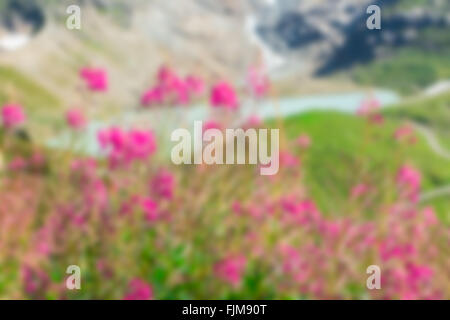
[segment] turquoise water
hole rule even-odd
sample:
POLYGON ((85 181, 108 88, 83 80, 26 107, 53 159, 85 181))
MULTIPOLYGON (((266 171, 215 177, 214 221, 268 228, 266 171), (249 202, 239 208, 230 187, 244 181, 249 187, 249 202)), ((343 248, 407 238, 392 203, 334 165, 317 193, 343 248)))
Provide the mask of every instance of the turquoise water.
MULTIPOLYGON (((127 110, 120 114, 104 121, 91 121, 82 135, 76 139, 75 149, 81 152, 92 155, 100 155, 100 150, 97 141, 97 132, 102 129, 114 125, 126 128, 126 127, 137 126, 142 128, 151 129, 156 133, 160 141, 168 140, 166 145, 170 145, 170 131, 180 127, 192 128, 194 120, 209 120, 211 115, 211 108, 205 105, 196 105, 188 107, 181 107, 159 110, 127 110)), ((313 110, 328 110, 354 113, 359 107, 361 103, 368 95, 364 92, 352 92, 348 93, 313 95, 281 99, 276 102, 268 100, 261 102, 255 106, 250 103, 243 104, 240 109, 242 120, 254 113, 263 119, 279 116, 287 116, 313 110)), ((394 92, 386 90, 375 90, 371 95, 378 100, 383 108, 399 101, 400 97, 394 92)), ((48 147, 66 149, 73 146, 73 137, 67 132, 54 138, 47 142, 48 147)))

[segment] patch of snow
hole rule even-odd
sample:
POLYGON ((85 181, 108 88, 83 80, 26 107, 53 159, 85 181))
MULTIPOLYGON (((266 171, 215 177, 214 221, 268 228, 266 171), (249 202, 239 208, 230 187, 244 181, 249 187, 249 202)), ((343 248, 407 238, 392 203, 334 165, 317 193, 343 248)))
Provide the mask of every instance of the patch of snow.
POLYGON ((0 37, 0 50, 10 51, 14 51, 25 46, 29 41, 30 40, 29 36, 25 34, 13 33, 8 33, 0 37))

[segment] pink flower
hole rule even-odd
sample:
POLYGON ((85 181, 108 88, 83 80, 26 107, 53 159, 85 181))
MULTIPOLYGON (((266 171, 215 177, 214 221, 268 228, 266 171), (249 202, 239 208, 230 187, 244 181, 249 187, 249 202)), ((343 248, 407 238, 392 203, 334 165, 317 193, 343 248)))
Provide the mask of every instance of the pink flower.
POLYGON ((150 184, 152 192, 161 198, 172 199, 174 191, 175 185, 175 178, 173 174, 166 170, 161 170, 152 180, 150 184))
POLYGON ((135 129, 128 132, 128 156, 134 159, 144 160, 154 153, 156 150, 156 142, 153 133, 149 131, 144 131, 135 129))
POLYGON ((361 183, 354 186, 351 191, 351 197, 352 199, 356 199, 363 195, 367 193, 369 189, 369 187, 367 184, 361 183))
POLYGON ((19 171, 25 169, 27 166, 28 165, 26 161, 23 157, 17 156, 16 157, 12 159, 13 160, 9 163, 8 168, 12 171, 19 171))
POLYGON ((157 78, 158 80, 158 85, 161 89, 165 99, 170 103, 187 104, 190 100, 190 91, 189 85, 178 76, 174 71, 167 67, 165 66, 160 68, 157 78))
POLYGON ((406 260, 415 255, 417 251, 413 245, 409 244, 399 244, 396 240, 391 237, 380 243, 378 250, 380 256, 383 261, 387 261, 393 259, 406 260))
POLYGON ((245 122, 242 126, 243 129, 254 128, 260 127, 263 123, 263 120, 257 115, 251 115, 245 122))
POLYGON ((373 98, 369 98, 369 99, 363 101, 360 106, 357 110, 357 115, 364 116, 369 116, 374 113, 378 111, 380 107, 380 103, 379 100, 373 98))
POLYGON ((405 126, 400 127, 395 131, 394 136, 395 140, 402 142, 406 141, 410 143, 415 143, 417 139, 414 132, 413 128, 409 125, 405 125, 405 126))
POLYGON ((397 182, 400 187, 403 194, 405 196, 414 202, 418 201, 419 194, 420 190, 421 180, 421 176, 420 172, 410 166, 406 165, 399 169, 397 176, 397 182))
POLYGON ((311 141, 310 137, 306 134, 301 134, 297 139, 297 144, 302 148, 308 148, 310 146, 311 142, 311 141))
POLYGON ((203 128, 202 126, 203 131, 206 131, 210 129, 215 129, 222 130, 222 124, 216 121, 212 120, 208 120, 203 123, 203 128))
POLYGON ((155 222, 159 217, 158 204, 151 199, 149 198, 145 198, 141 200, 141 207, 144 212, 145 218, 148 222, 155 222))
POLYGON ((264 96, 268 91, 269 90, 270 84, 269 80, 263 69, 259 67, 254 66, 249 69, 247 78, 250 89, 252 95, 258 98, 260 98, 264 96))
POLYGON ((170 87, 171 85, 177 77, 176 73, 173 70, 166 66, 161 66, 159 70, 158 69, 157 79, 160 84, 165 86, 169 86, 170 87))
POLYGON ((21 106, 16 104, 7 104, 2 107, 2 121, 5 128, 10 129, 14 128, 24 123, 26 119, 26 117, 21 106))
POLYGON ((101 147, 107 151, 111 167, 129 164, 134 161, 141 161, 145 160, 156 152, 156 141, 153 132, 134 129, 128 131, 124 131, 119 128, 113 127, 109 129, 100 131, 98 132, 98 140, 101 147))
POLYGON ((425 224, 428 226, 432 226, 437 224, 438 222, 438 220, 434 211, 433 208, 429 207, 425 207, 427 208, 424 208, 422 213, 424 217, 425 224))
POLYGON ((289 214, 288 218, 292 219, 296 222, 302 225, 313 223, 318 224, 321 218, 321 214, 313 201, 309 200, 305 200, 300 202, 296 202, 294 198, 288 197, 283 199, 282 199, 281 203, 283 210, 289 214))
POLYGON ((246 265, 246 258, 240 254, 236 256, 229 256, 215 264, 214 269, 217 276, 226 281, 230 283, 231 285, 236 286, 240 284, 246 265))
POLYGON ((72 109, 66 112, 66 120, 68 125, 72 128, 76 130, 78 130, 84 128, 86 124, 86 120, 84 115, 80 110, 76 109, 72 109))
POLYGON ((31 156, 29 161, 33 168, 41 168, 45 166, 46 160, 43 153, 39 152, 40 151, 35 151, 31 156))
POLYGON ((155 87, 150 89, 146 92, 144 94, 141 99, 141 105, 146 106, 162 104, 163 102, 164 97, 162 88, 158 86, 155 87))
POLYGON ((281 167, 295 168, 299 166, 300 164, 300 160, 294 155, 286 151, 280 151, 279 156, 279 162, 281 167))
POLYGON ((139 196, 135 195, 134 195, 129 198, 129 199, 122 203, 122 204, 119 211, 120 215, 127 215, 131 214, 136 206, 138 206, 141 200, 139 196))
POLYGON ((108 191, 106 186, 104 182, 100 179, 96 178, 84 187, 83 192, 84 190, 84 195, 85 203, 88 207, 93 208, 97 208, 101 210, 106 209, 108 202, 108 191))
POLYGON ((384 117, 381 113, 377 112, 370 115, 369 120, 370 123, 378 125, 382 125, 384 122, 384 117))
POLYGON ((146 91, 141 98, 141 104, 144 106, 167 104, 176 104, 185 105, 189 103, 192 95, 199 95, 203 93, 204 89, 204 84, 201 79, 193 76, 189 76, 183 79, 177 75, 175 71, 166 66, 162 66, 157 73, 157 84, 152 88, 146 91))
POLYGON ((98 69, 90 68, 87 67, 82 69, 81 68, 80 75, 84 80, 88 88, 92 91, 98 91, 100 92, 107 91, 108 87, 108 79, 106 71, 102 69, 98 69))
POLYGON ((196 95, 202 95, 205 91, 205 85, 204 81, 200 78, 196 77, 192 75, 190 75, 186 77, 185 82, 190 92, 196 95))
POLYGON ((238 201, 234 201, 231 206, 232 211, 237 214, 242 214, 243 209, 242 204, 238 201))
POLYGON ((83 159, 75 159, 71 164, 71 168, 72 172, 81 172, 85 174, 87 175, 85 176, 93 177, 97 168, 97 164, 96 159, 92 158, 87 158, 83 159))
POLYGON ((221 108, 222 107, 226 109, 232 110, 236 110, 239 106, 238 98, 235 91, 232 87, 228 82, 222 81, 213 86, 210 97, 210 102, 213 107, 221 108))
POLYGON ((129 283, 129 289, 127 294, 125 295, 124 300, 149 300, 153 299, 153 291, 150 285, 141 279, 137 278, 132 280, 129 283))
POLYGON ((24 286, 25 292, 29 295, 35 295, 39 293, 44 292, 50 283, 50 280, 47 274, 42 270, 36 270, 26 265, 21 268, 22 277, 22 281, 24 286))

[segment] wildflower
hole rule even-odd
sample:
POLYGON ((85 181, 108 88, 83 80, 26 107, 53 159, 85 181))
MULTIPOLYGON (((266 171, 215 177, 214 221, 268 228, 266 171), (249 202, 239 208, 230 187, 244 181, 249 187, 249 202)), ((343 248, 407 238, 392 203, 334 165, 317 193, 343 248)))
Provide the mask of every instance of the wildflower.
POLYGON ((92 91, 97 91, 101 92, 103 91, 107 91, 108 87, 108 79, 107 74, 105 70, 101 69, 87 68, 88 67, 81 69, 80 74, 80 75, 84 80, 88 88, 92 91))
POLYGON ((24 286, 25 292, 29 295, 35 295, 43 291, 47 288, 50 283, 50 280, 48 276, 44 271, 40 270, 36 270, 26 265, 24 265, 21 270, 22 274, 22 281, 24 286))
POLYGON ((384 122, 384 117, 381 113, 377 112, 372 114, 371 114, 368 119, 371 124, 380 125, 382 125, 384 122))
POLYGON ((351 199, 356 199, 367 193, 369 189, 369 187, 367 184, 362 183, 355 185, 351 190, 351 199))
POLYGON ((246 121, 244 128, 253 128, 261 126, 263 122, 261 118, 259 116, 255 115, 251 115, 246 121))
POLYGON ((109 129, 100 131, 97 135, 100 146, 107 151, 111 167, 115 167, 128 164, 134 161, 141 161, 146 160, 149 156, 153 155, 156 150, 156 141, 153 132, 134 129, 127 131, 125 131, 119 128, 114 127, 109 129))
POLYGON ((298 146, 299 145, 302 148, 308 148, 311 144, 311 138, 306 134, 301 134, 297 139, 296 141, 298 146))
POLYGON ((436 215, 433 209, 434 208, 429 207, 425 207, 422 212, 424 217, 425 224, 428 226, 432 226, 437 224, 438 222, 436 215))
POLYGON ((28 164, 26 160, 23 157, 17 156, 12 159, 8 166, 9 170, 14 171, 20 171, 26 168, 28 164))
POLYGON ((238 201, 234 201, 231 206, 232 211, 237 214, 242 214, 243 210, 243 208, 242 204, 238 201))
POLYGON ((318 223, 321 217, 321 213, 320 212, 313 201, 309 200, 305 200, 298 202, 291 198, 287 197, 287 198, 282 199, 281 204, 284 211, 288 213, 290 218, 293 218, 297 223, 301 224, 318 223))
POLYGON ((86 120, 84 115, 80 110, 76 109, 72 109, 66 112, 66 120, 68 125, 73 129, 78 130, 84 128, 86 124, 86 120))
POLYGON ((215 264, 214 269, 216 274, 222 279, 230 283, 231 285, 236 286, 241 282, 243 274, 245 270, 246 264, 246 258, 240 254, 236 256, 229 256, 215 264))
POLYGON ((357 115, 362 116, 369 116, 372 114, 373 114, 378 111, 380 107, 380 103, 379 100, 372 98, 373 99, 368 99, 363 101, 357 110, 357 115))
POLYGON ((151 188, 151 191, 159 197, 167 199, 172 199, 174 191, 175 185, 175 178, 173 174, 166 170, 161 170, 152 180, 150 184, 151 188))
POLYGON ((294 155, 286 151, 280 151, 279 156, 279 162, 281 167, 295 168, 299 166, 300 164, 300 160, 294 155))
POLYGON ((72 174, 79 176, 80 176, 83 182, 90 181, 94 178, 96 173, 97 167, 97 163, 95 159, 91 158, 88 158, 84 159, 77 159, 73 160, 71 164, 71 168, 72 174))
POLYGON ((222 124, 218 122, 213 120, 209 120, 204 122, 202 128, 203 132, 206 131, 210 129, 215 129, 222 130, 223 128, 222 124))
POLYGON ((264 96, 268 91, 270 86, 270 83, 268 78, 265 73, 261 67, 252 66, 249 70, 248 72, 247 79, 252 95, 256 97, 256 98, 260 98, 264 96))
POLYGON ((108 201, 108 191, 106 186, 104 182, 100 179, 95 179, 88 184, 88 185, 84 187, 84 196, 85 202, 88 207, 94 207, 103 210, 107 207, 108 201))
POLYGON ((20 105, 14 104, 7 104, 2 107, 2 118, 3 126, 8 129, 12 129, 24 123, 26 119, 23 109, 20 105))
POLYGON ((159 218, 158 205, 158 204, 151 199, 149 198, 145 198, 141 200, 141 207, 144 213, 146 221, 149 222, 154 222, 159 218))
POLYGON ((158 104, 162 104, 164 99, 162 87, 157 86, 153 88, 152 88, 145 92, 141 99, 141 104, 144 106, 148 106, 158 104))
POLYGON ((157 77, 159 90, 161 90, 162 95, 163 99, 170 103, 185 104, 189 103, 190 99, 190 89, 192 89, 188 86, 193 84, 191 83, 187 83, 182 79, 171 69, 165 66, 164 66, 159 69, 157 77))
POLYGON ((43 153, 42 153, 38 151, 34 151, 31 156, 29 160, 30 165, 34 168, 37 169, 42 168, 45 166, 46 160, 43 153))
POLYGON ((229 109, 230 110, 236 110, 239 106, 238 98, 235 91, 232 87, 228 82, 222 81, 213 86, 210 97, 210 102, 213 107, 229 109))
POLYGON ((401 127, 400 127, 395 131, 394 136, 395 140, 400 142, 404 142, 406 141, 412 144, 416 142, 417 141, 417 137, 416 137, 413 129, 410 125, 406 125, 401 127))
POLYGON ((148 131, 144 131, 135 129, 128 132, 128 144, 127 149, 128 157, 134 159, 140 160, 144 160, 154 153, 156 150, 156 145, 155 138, 152 132, 148 131))
POLYGON ((150 285, 141 279, 137 278, 135 278, 129 282, 129 289, 128 293, 124 296, 124 300, 149 300, 153 299, 153 291, 150 285))
POLYGON ((205 85, 204 81, 200 78, 196 77, 192 75, 190 75, 185 78, 185 82, 190 92, 195 95, 202 95, 205 91, 205 85))
POLYGON ((418 202, 421 180, 421 176, 420 172, 410 166, 406 165, 399 169, 397 176, 397 182, 400 187, 403 194, 413 202, 418 202))
POLYGON ((129 198, 129 199, 122 203, 119 210, 120 215, 127 215, 131 214, 135 207, 139 204, 140 200, 140 197, 136 195, 134 195, 129 198))

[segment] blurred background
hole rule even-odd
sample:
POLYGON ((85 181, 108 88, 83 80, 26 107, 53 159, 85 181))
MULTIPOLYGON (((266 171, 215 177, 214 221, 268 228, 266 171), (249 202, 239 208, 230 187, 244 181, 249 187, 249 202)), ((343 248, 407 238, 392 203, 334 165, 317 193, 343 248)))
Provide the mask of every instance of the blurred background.
POLYGON ((440 299, 450 297, 450 2, 443 0, 195 0, 173 1, 147 0, 0 0, 0 102, 3 122, 0 149, 0 298, 91 299, 275 298, 282 299, 440 299), (180 127, 192 128, 194 120, 201 120, 210 127, 221 128, 232 126, 280 128, 281 139, 280 174, 264 180, 252 166, 173 166, 169 159, 171 130, 180 127), (70 263, 82 267, 82 290, 65 290, 65 270, 70 263), (372 264, 381 265, 383 291, 367 291, 365 268, 372 264), (381 8, 381 30, 368 30, 366 8, 374 3, 381 8), (75 4, 81 7, 81 30, 66 28, 67 6, 75 4))

